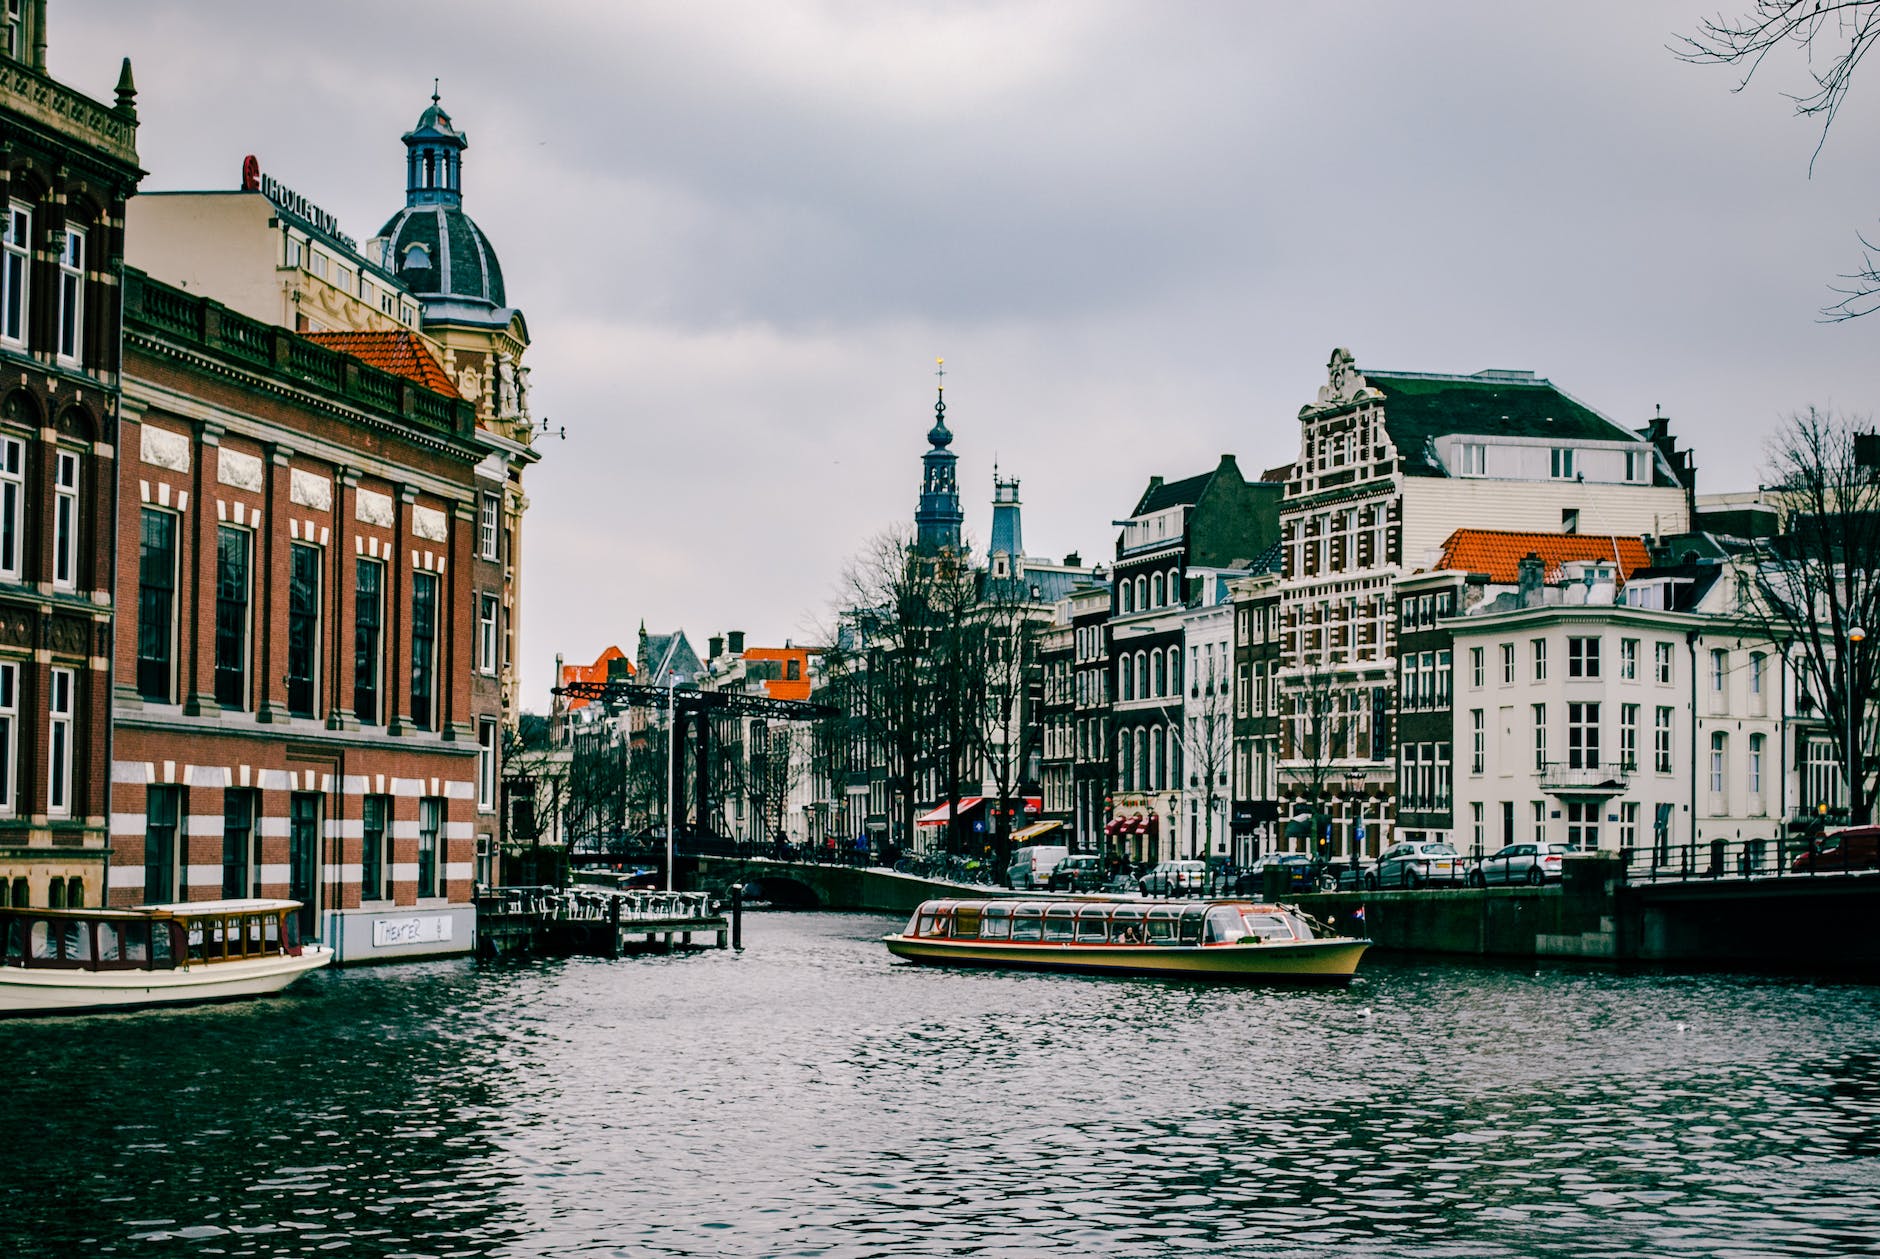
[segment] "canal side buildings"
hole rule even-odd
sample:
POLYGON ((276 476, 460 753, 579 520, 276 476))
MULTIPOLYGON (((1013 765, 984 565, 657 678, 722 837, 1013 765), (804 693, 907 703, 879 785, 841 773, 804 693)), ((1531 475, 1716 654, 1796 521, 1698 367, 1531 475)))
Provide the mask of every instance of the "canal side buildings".
POLYGON ((107 853, 110 663, 114 615, 112 518, 119 452, 119 263, 122 258, 125 204, 139 180, 135 91, 127 58, 111 106, 92 100, 46 75, 46 0, 14 0, 0 29, 0 145, 5 153, 4 228, 0 238, 0 495, 0 905, 95 906, 103 902, 107 853))

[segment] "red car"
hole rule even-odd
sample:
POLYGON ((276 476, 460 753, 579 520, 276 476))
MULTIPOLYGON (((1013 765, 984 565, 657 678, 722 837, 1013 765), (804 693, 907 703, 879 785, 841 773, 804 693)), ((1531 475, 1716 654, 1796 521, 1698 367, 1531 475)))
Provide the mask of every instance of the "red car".
POLYGON ((1880 826, 1862 826, 1828 835, 1798 854, 1792 861, 1791 871, 1796 873, 1819 872, 1826 873, 1847 870, 1869 870, 1880 868, 1880 826))

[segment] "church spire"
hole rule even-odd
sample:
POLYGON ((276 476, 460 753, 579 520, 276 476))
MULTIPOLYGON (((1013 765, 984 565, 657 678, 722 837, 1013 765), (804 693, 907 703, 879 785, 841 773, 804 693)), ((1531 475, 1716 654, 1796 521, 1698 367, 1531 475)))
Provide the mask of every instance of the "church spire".
POLYGON ((945 420, 944 383, 944 359, 936 359, 938 384, 934 422, 927 435, 931 449, 923 455, 923 484, 916 516, 916 549, 931 556, 946 551, 957 553, 961 550, 961 532, 964 516, 958 493, 956 477, 957 456, 948 449, 953 439, 945 420))

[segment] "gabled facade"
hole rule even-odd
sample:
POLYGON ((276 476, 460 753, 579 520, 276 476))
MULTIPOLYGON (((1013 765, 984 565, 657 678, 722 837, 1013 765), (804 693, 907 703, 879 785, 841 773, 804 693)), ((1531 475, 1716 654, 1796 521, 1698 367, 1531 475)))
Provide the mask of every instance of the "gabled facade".
POLYGON ((104 904, 110 779, 110 660, 115 624, 113 505, 118 477, 121 296, 118 264, 123 255, 125 203, 139 184, 135 90, 126 59, 113 105, 90 99, 46 74, 46 0, 14 0, 0 29, 0 142, 5 180, 0 237, 0 572, 0 903, 61 907, 104 904))
POLYGON ((1397 759, 1392 726, 1399 674, 1394 581, 1438 561, 1441 545, 1460 522, 1479 521, 1521 531, 1639 536, 1683 530, 1688 517, 1688 465, 1672 466, 1665 444, 1620 426, 1530 372, 1490 371, 1464 377, 1426 373, 1360 373, 1350 353, 1340 348, 1330 359, 1327 382, 1300 412, 1301 444, 1283 502, 1286 733, 1281 780, 1302 803, 1331 777, 1343 784, 1345 842, 1373 855, 1389 843, 1398 807, 1397 759), (1304 730, 1327 709, 1335 713, 1336 745, 1314 749, 1304 730))

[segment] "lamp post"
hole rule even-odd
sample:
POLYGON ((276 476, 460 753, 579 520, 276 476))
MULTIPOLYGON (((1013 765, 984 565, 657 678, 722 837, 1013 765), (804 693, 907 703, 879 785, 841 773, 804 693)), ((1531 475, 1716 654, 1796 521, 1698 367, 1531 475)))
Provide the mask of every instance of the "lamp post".
POLYGON ((1864 627, 1854 626, 1848 630, 1849 654, 1844 666, 1845 688, 1844 702, 1846 709, 1847 816, 1847 823, 1852 826, 1856 821, 1853 811, 1853 800, 1855 793, 1855 775, 1860 772, 1860 756, 1858 746, 1858 729, 1856 699, 1856 657, 1858 649, 1865 637, 1864 627))
POLYGON ((665 866, 665 890, 671 893, 674 889, 675 830, 677 806, 677 778, 678 750, 676 744, 676 686, 680 679, 679 675, 671 673, 668 682, 668 784, 665 866))
POLYGON ((1351 852, 1353 887, 1358 888, 1361 884, 1361 869, 1360 865, 1365 834, 1361 791, 1365 776, 1362 769, 1352 768, 1345 771, 1348 790, 1351 800, 1352 828, 1351 852))

